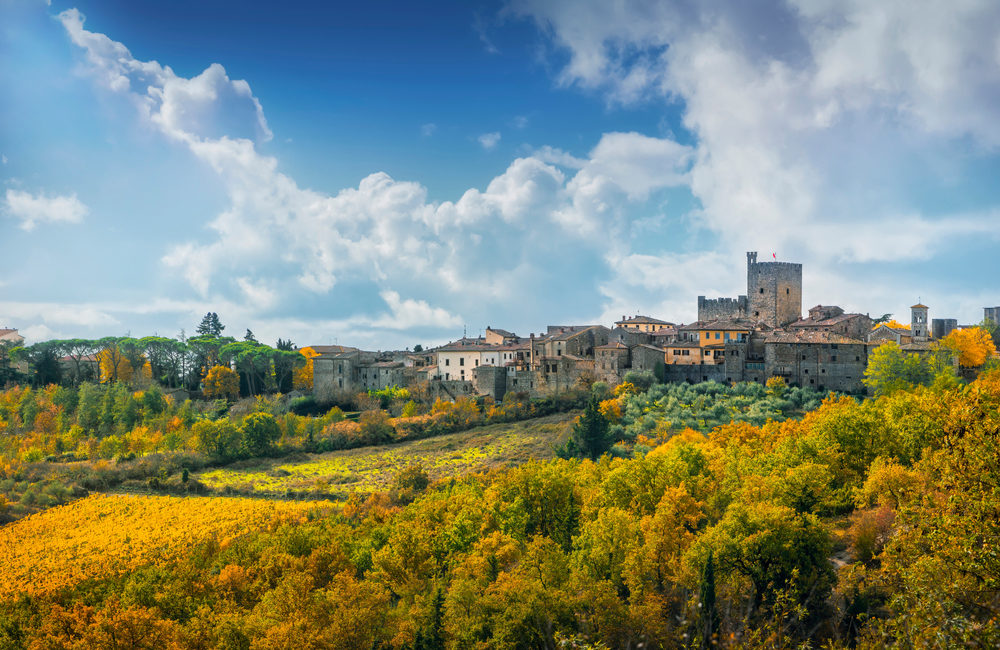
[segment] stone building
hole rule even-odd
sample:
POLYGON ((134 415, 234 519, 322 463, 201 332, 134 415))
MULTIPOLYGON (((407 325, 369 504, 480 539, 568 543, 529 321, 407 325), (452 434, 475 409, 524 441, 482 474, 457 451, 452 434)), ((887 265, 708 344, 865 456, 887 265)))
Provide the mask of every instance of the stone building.
POLYGON ((766 376, 782 376, 787 382, 822 390, 833 390, 847 392, 859 392, 863 386, 862 381, 868 358, 868 346, 862 341, 827 332, 773 332, 764 338, 764 363, 766 376))
POLYGON ((829 306, 817 305, 809 310, 808 317, 796 321, 787 326, 793 331, 822 331, 835 333, 862 341, 866 339, 872 328, 872 320, 867 314, 853 313, 844 313, 843 309, 838 306, 829 306))
POLYGON ((19 334, 17 328, 0 328, 0 342, 5 342, 10 343, 16 346, 21 346, 24 342, 24 337, 19 334))
POLYGON ((911 307, 911 329, 912 337, 914 342, 924 342, 928 340, 930 335, 929 328, 930 322, 928 318, 928 314, 929 308, 925 305, 919 303, 911 307))
POLYGON ((1000 325, 1000 305, 995 307, 984 307, 984 319, 1000 325))
POLYGON ((708 299, 704 296, 697 296, 697 321, 703 321, 733 319, 742 319, 747 318, 749 305, 747 295, 741 295, 736 298, 721 298, 708 299))
POLYGON ((647 316, 638 315, 628 318, 623 315, 621 320, 615 323, 615 327, 647 333, 652 333, 661 329, 672 326, 674 324, 647 316))
POLYGON ((958 323, 957 319, 948 319, 936 318, 931 320, 931 337, 936 340, 939 340, 946 337, 953 331, 958 328, 958 323))
POLYGON ((747 295, 741 295, 736 298, 726 298, 706 299, 704 295, 698 297, 698 321, 748 319, 766 324, 772 328, 783 327, 800 319, 802 310, 802 265, 797 263, 777 262, 757 262, 757 252, 747 252, 747 295))
POLYGON ((802 310, 802 265, 797 263, 777 262, 757 262, 757 252, 747 252, 748 319, 765 323, 772 328, 783 327, 800 319, 802 310))

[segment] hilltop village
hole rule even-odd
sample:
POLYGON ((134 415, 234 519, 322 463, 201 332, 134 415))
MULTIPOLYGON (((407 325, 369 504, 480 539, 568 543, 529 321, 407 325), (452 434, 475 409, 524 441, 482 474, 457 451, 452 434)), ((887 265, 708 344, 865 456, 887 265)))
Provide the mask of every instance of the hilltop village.
MULTIPOLYGON (((771 377, 783 377, 787 383, 827 390, 861 392, 870 350, 890 340, 900 345, 905 352, 930 352, 933 341, 944 337, 959 326, 956 319, 929 319, 929 307, 919 303, 912 306, 909 329, 882 324, 874 326, 869 314, 847 313, 839 306, 815 305, 802 317, 802 264, 759 260, 756 252, 747 252, 747 295, 721 298, 698 297, 697 322, 678 324, 642 315, 621 318, 612 329, 603 325, 550 325, 544 332, 523 337, 500 328, 487 327, 484 336, 459 339, 429 351, 378 353, 342 346, 313 346, 313 388, 316 396, 327 398, 396 386, 405 387, 426 382, 432 393, 451 398, 476 394, 501 400, 507 392, 524 392, 535 398, 553 394, 587 380, 619 384, 630 371, 649 371, 663 382, 764 382, 771 377)), ((1000 323, 1000 307, 985 308, 985 317, 1000 323)))

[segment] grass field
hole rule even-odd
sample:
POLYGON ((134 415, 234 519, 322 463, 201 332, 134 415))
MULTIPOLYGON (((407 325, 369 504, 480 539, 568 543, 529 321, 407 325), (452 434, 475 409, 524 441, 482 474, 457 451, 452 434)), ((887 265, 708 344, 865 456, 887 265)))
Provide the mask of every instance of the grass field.
POLYGON ((282 459, 256 459, 197 474, 195 478, 215 490, 230 488, 241 493, 281 495, 291 492, 307 492, 325 497, 346 498, 351 492, 369 492, 386 489, 397 472, 407 465, 421 463, 433 480, 533 459, 552 459, 554 445, 565 440, 576 412, 543 417, 521 422, 480 427, 463 432, 387 446, 369 447, 318 454, 304 454, 282 459))

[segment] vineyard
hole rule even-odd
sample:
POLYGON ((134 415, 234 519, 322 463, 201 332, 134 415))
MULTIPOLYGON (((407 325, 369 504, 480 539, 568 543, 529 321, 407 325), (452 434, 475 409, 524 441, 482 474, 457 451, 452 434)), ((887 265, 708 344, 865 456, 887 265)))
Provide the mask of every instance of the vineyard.
POLYGON ((38 595, 51 593, 89 579, 121 575, 137 567, 152 564, 166 566, 199 543, 214 539, 223 548, 231 540, 249 531, 263 528, 280 517, 302 518, 320 504, 283 502, 236 498, 196 498, 96 495, 47 511, 0 528, 0 598, 23 594, 38 595))
POLYGON ((345 498, 352 493, 369 493, 379 490, 386 490, 399 469, 408 465, 419 464, 426 470, 432 480, 460 476, 468 473, 532 459, 548 459, 554 456, 553 449, 556 443, 566 437, 575 413, 564 415, 553 415, 525 422, 484 426, 460 433, 380 447, 371 447, 320 454, 303 455, 306 459, 293 462, 259 459, 197 474, 195 478, 214 490, 234 490, 244 494, 261 493, 275 495, 306 492, 325 497, 345 498))

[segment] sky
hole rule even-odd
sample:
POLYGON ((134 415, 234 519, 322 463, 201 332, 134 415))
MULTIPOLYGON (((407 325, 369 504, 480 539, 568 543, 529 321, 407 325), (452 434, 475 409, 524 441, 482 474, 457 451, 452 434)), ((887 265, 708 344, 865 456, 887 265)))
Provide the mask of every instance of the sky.
POLYGON ((803 264, 803 309, 821 303, 906 321, 915 302, 930 305, 930 316, 975 324, 1000 296, 1000 2, 969 0, 952 3, 850 0, 619 2, 571 0, 488 2, 152 2, 0 0, 0 327, 16 327, 32 342, 54 338, 191 333, 208 310, 216 313, 236 338, 251 328, 259 340, 391 349, 434 345, 495 326, 526 336, 551 324, 604 323, 638 313, 678 323, 696 319, 696 297, 745 294, 745 253, 803 264))

